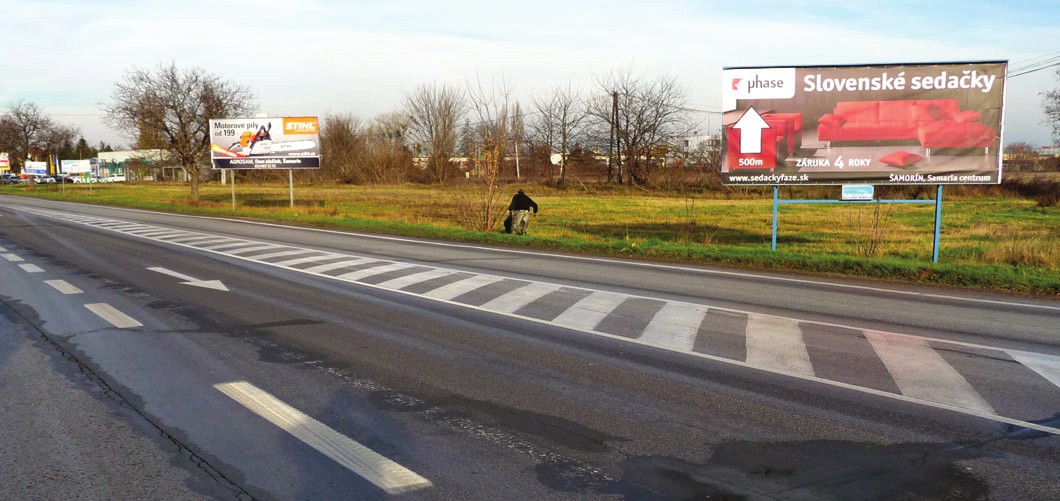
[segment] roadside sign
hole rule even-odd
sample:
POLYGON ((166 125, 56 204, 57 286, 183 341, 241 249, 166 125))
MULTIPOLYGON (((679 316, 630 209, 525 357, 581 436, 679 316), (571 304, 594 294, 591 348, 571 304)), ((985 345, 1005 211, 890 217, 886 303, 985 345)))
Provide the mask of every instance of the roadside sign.
POLYGON ((318 119, 314 117, 283 117, 216 119, 210 119, 211 158, 214 169, 293 169, 320 168, 320 151, 318 119))
POLYGON ((748 67, 723 69, 723 144, 722 181, 728 185, 873 184, 1000 184, 1003 104, 1007 72, 1007 61, 931 63, 812 67, 748 67))
POLYGON ((845 201, 872 201, 874 198, 874 185, 842 185, 841 194, 841 199, 845 201))

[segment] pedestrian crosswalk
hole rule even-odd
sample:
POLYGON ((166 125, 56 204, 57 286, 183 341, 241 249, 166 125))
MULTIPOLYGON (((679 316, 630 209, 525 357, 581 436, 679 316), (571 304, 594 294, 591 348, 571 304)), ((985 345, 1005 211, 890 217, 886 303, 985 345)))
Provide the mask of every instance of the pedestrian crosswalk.
POLYGON ((387 260, 153 226, 33 208, 19 208, 28 212, 140 237, 345 282, 403 293, 665 349, 734 363, 766 371, 850 387, 980 415, 1029 420, 1053 414, 1060 399, 1060 357, 1048 354, 1029 353, 849 327, 678 301, 433 266, 418 263, 387 260), (962 368, 974 368, 981 380, 1012 382, 1033 398, 1019 400, 992 385, 969 378, 962 368))

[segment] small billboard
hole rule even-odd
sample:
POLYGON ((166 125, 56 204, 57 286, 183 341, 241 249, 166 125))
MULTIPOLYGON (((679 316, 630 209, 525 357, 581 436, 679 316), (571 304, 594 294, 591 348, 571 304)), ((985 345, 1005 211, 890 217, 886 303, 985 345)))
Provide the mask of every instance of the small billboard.
POLYGON ((48 163, 43 161, 27 161, 24 163, 23 174, 31 176, 44 176, 48 175, 48 163))
POLYGON ((10 165, 9 154, 6 152, 0 152, 0 172, 5 172, 10 170, 10 165))
POLYGON ((319 168, 320 156, 318 124, 318 117, 269 117, 261 118, 210 119, 211 155, 213 167, 217 169, 292 169, 319 168))
POLYGON ((723 146, 722 181, 729 185, 863 184, 995 184, 1001 181, 1001 134, 1007 61, 812 67, 769 67, 727 68, 723 70, 723 146))
POLYGON ((92 172, 92 160, 86 159, 82 160, 61 160, 60 165, 61 172, 65 174, 87 174, 92 172))

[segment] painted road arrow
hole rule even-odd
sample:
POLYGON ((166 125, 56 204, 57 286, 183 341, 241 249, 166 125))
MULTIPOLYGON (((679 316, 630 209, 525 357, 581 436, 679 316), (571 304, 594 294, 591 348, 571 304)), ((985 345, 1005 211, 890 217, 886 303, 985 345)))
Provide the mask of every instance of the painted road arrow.
POLYGON ((171 276, 186 281, 181 284, 223 291, 228 291, 225 285, 219 280, 200 280, 165 268, 157 267, 151 267, 146 269, 156 272, 171 276))
POLYGON ((740 145, 740 153, 755 154, 762 154, 762 130, 769 128, 768 124, 755 109, 751 106, 733 126, 733 128, 741 130, 740 145))

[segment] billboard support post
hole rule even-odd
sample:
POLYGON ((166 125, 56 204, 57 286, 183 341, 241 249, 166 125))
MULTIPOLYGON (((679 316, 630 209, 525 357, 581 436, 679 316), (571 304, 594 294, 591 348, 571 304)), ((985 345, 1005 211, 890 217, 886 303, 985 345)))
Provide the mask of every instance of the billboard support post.
POLYGON ((232 210, 235 211, 236 209, 236 197, 235 193, 236 177, 234 170, 231 177, 231 196, 232 210))
POLYGON ((290 206, 292 208, 294 208, 294 200, 293 177, 293 169, 288 169, 289 177, 289 184, 290 206))
POLYGON ((779 196, 779 185, 774 185, 773 190, 773 207, 772 230, 772 251, 776 251, 777 245, 778 214, 779 196))
POLYGON ((933 252, 933 263, 937 264, 939 260, 939 252, 941 233, 942 203, 943 185, 937 185, 935 218, 934 229, 933 252))

